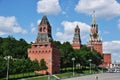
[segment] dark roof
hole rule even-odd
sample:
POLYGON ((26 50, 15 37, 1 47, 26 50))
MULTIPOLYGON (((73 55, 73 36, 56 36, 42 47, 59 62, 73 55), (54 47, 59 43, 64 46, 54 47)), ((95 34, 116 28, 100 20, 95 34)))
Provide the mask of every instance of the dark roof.
POLYGON ((79 26, 77 24, 76 29, 79 29, 79 26))
POLYGON ((42 19, 39 25, 49 25, 49 22, 46 15, 45 14, 42 18, 42 19))

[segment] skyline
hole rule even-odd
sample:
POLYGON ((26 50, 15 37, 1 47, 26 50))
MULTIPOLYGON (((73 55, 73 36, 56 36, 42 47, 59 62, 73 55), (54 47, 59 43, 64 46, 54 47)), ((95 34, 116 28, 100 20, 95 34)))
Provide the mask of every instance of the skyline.
POLYGON ((112 61, 119 61, 120 63, 120 36, 119 38, 120 30, 120 1, 118 0, 92 0, 45 0, 19 0, 0 0, 0 37, 7 37, 9 34, 17 39, 23 38, 24 39, 29 43, 35 41, 35 40, 37 36, 37 32, 38 24, 39 24, 41 20, 43 15, 46 14, 49 21, 52 27, 52 35, 53 39, 58 41, 63 42, 67 41, 72 42, 74 34, 74 28, 78 25, 80 29, 80 33, 82 44, 87 44, 88 38, 89 40, 90 26, 92 22, 92 14, 94 10, 95 12, 96 18, 98 26, 99 33, 99 37, 102 39, 103 43, 103 52, 112 54, 112 61))

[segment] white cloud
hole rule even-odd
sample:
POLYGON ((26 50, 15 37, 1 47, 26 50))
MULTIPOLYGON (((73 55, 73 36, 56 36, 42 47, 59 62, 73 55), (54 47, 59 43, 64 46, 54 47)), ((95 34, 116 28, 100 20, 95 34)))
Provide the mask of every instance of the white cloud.
POLYGON ((63 42, 67 41, 72 42, 72 41, 74 34, 74 30, 77 25, 78 25, 80 29, 80 33, 82 40, 84 37, 85 39, 87 35, 88 38, 88 34, 90 30, 90 26, 85 23, 80 22, 76 21, 72 22, 66 21, 64 21, 60 24, 62 24, 64 28, 64 32, 57 31, 59 32, 56 33, 56 37, 57 37, 59 41, 63 42))
POLYGON ((95 10, 96 11, 96 15, 99 17, 107 18, 111 18, 116 16, 120 16, 120 3, 117 2, 117 0, 79 0, 78 4, 76 5, 75 10, 76 11, 80 13, 83 13, 91 15, 92 11, 95 10))
POLYGON ((120 41, 110 41, 108 42, 103 42, 103 49, 104 53, 111 53, 112 55, 113 62, 114 61, 118 61, 118 59, 120 63, 120 56, 119 58, 120 54, 120 41))
POLYGON ((14 33, 23 33, 23 34, 28 32, 26 30, 21 28, 21 27, 17 22, 15 16, 6 17, 2 16, 0 16, 0 35, 14 33))
POLYGON ((37 23, 37 25, 39 25, 41 21, 42 20, 38 20, 37 23))
POLYGON ((61 8, 59 4, 59 0, 39 0, 37 3, 37 12, 40 13, 54 14, 58 14, 61 10, 61 8))

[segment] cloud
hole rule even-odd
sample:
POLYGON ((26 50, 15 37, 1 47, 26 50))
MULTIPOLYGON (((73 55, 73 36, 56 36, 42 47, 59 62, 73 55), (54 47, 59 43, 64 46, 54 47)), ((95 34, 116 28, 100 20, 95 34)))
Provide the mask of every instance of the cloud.
POLYGON ((0 16, 0 35, 14 33, 23 33, 23 34, 28 32, 26 30, 21 28, 21 26, 17 23, 16 18, 15 16, 6 17, 2 16, 0 16))
POLYGON ((57 37, 59 41, 63 42, 67 41, 72 42, 72 41, 74 34, 74 30, 77 25, 79 26, 80 30, 80 32, 81 38, 85 38, 88 37, 88 34, 90 30, 90 26, 85 23, 77 21, 72 22, 66 21, 64 21, 61 23, 64 28, 64 32, 57 31, 59 32, 56 33, 56 37, 57 37))
POLYGON ((61 8, 59 4, 59 0, 39 0, 37 3, 37 12, 40 13, 52 14, 56 14, 55 15, 59 13, 61 10, 61 8))
POLYGON ((112 58, 113 60, 111 61, 118 61, 120 58, 120 41, 111 41, 107 42, 103 42, 103 49, 104 53, 111 53, 112 54, 112 58))
POLYGON ((41 21, 42 20, 38 20, 37 23, 37 25, 39 25, 41 21))
POLYGON ((95 10, 96 12, 97 17, 109 18, 107 19, 112 18, 118 16, 120 16, 120 4, 116 1, 118 0, 79 0, 78 4, 76 5, 75 10, 76 11, 80 13, 83 13, 91 15, 92 11, 95 10))

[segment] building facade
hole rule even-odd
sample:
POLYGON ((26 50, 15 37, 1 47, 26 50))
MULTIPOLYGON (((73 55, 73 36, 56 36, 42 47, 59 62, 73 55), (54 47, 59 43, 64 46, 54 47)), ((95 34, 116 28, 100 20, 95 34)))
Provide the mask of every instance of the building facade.
POLYGON ((72 45, 73 49, 80 49, 81 47, 81 42, 80 33, 80 29, 78 25, 77 25, 74 31, 73 44, 72 45))
POLYGON ((115 62, 117 61, 113 62, 114 63, 110 64, 109 72, 119 72, 120 74, 120 62, 115 62))
POLYGON ((38 26, 38 33, 35 43, 32 43, 31 48, 28 49, 28 56, 31 60, 35 60, 35 59, 39 61, 39 63, 41 59, 44 59, 48 68, 46 71, 41 71, 43 72, 37 71, 43 74, 50 73, 48 74, 59 73, 60 71, 60 53, 58 49, 56 49, 55 45, 54 45, 52 36, 51 32, 52 32, 50 23, 49 22, 46 15, 44 15, 39 25, 38 26))

